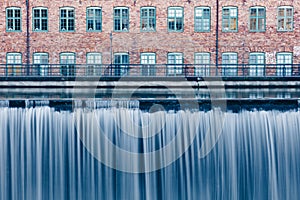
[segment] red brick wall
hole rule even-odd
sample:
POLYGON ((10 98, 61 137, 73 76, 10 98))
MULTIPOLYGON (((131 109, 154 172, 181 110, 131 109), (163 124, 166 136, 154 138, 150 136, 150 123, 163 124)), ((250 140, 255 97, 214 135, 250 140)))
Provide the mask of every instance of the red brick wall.
MULTIPOLYGON (((216 5, 216 1, 206 0, 199 1, 193 0, 187 1, 171 0, 158 1, 152 0, 136 0, 135 4, 133 0, 120 0, 116 1, 107 0, 30 0, 30 32, 31 38, 30 49, 31 53, 30 58, 32 63, 32 53, 37 52, 49 52, 50 63, 59 63, 59 53, 64 52, 76 52, 76 63, 86 63, 86 52, 102 52, 102 57, 103 63, 110 63, 110 43, 109 34, 113 28, 113 6, 125 6, 129 7, 130 22, 128 33, 119 33, 113 32, 113 52, 128 52, 130 57, 130 63, 140 63, 140 52, 156 52, 157 58, 157 63, 167 63, 167 52, 182 52, 184 55, 184 63, 194 63, 194 52, 210 52, 212 64, 215 62, 215 49, 216 5), (194 10, 195 6, 207 6, 211 7, 211 32, 207 33, 200 33, 194 32, 194 10), (174 33, 167 32, 167 8, 170 6, 182 6, 184 9, 184 32, 174 33), (32 32, 32 21, 31 16, 32 8, 39 6, 48 7, 49 17, 49 32, 32 32), (155 6, 157 15, 156 22, 156 32, 150 33, 142 33, 140 30, 140 6, 155 6), (102 32, 98 33, 92 33, 86 32, 86 7, 90 6, 98 6, 102 7, 102 32), (65 33, 59 32, 59 8, 66 6, 75 7, 75 32, 69 33, 65 33)), ((275 59, 270 59, 276 52, 285 51, 293 52, 300 44, 300 1, 290 0, 281 1, 279 0, 271 0, 267 1, 259 0, 219 0, 219 60, 221 63, 221 56, 222 52, 238 52, 239 63, 248 62, 248 56, 249 52, 265 52, 269 54, 268 63, 275 59), (249 33, 249 6, 265 6, 267 14, 266 17, 266 32, 258 33, 249 33), (294 32, 277 32, 276 26, 277 22, 277 7, 283 5, 294 6, 294 32), (222 33, 222 6, 238 6, 238 33, 222 33)), ((26 10, 24 1, 1 0, 0 5, 0 28, 1 40, 0 63, 6 63, 6 52, 22 52, 24 64, 26 57, 26 10), (22 8, 22 32, 12 33, 6 32, 5 23, 5 8, 9 6, 17 6, 22 8)), ((294 63, 300 63, 300 52, 294 52, 294 63)))

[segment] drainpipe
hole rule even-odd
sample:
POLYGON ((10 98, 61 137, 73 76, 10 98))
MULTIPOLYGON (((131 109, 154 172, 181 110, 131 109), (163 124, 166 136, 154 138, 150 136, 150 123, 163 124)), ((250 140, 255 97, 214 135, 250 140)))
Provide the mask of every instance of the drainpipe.
POLYGON ((29 75, 30 71, 30 41, 29 24, 29 0, 26 0, 26 75, 29 75))
POLYGON ((110 70, 109 75, 112 76, 112 71, 113 69, 112 70, 113 66, 113 57, 112 53, 113 55, 112 46, 112 42, 113 38, 112 33, 111 31, 109 36, 110 38, 110 70))
POLYGON ((216 66, 216 76, 218 76, 218 46, 219 40, 218 42, 219 38, 219 0, 216 0, 216 31, 215 29, 216 33, 216 58, 215 62, 216 66))

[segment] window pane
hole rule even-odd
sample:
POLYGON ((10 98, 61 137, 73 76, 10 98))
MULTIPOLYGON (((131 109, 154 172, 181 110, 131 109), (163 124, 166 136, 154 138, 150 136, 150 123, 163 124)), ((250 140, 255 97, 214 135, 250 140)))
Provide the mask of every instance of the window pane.
POLYGON ((46 9, 43 9, 42 12, 42 17, 48 17, 48 14, 46 9))
POLYGON ((264 17, 265 13, 265 9, 261 8, 259 8, 258 11, 258 16, 260 17, 264 17))
POLYGON ((264 30, 264 19, 258 19, 258 30, 264 30))
POLYGON ((256 19, 250 19, 250 29, 252 30, 256 30, 256 19))
POLYGON ((292 17, 293 15, 293 9, 291 8, 287 8, 287 10, 286 15, 292 17))
POLYGON ((202 13, 202 9, 197 9, 195 12, 196 17, 202 17, 203 16, 202 13))
POLYGON ((147 9, 142 9, 141 16, 143 17, 147 17, 147 9))
POLYGON ((21 30, 21 20, 20 19, 16 19, 15 22, 15 30, 21 30))
POLYGON ((21 16, 20 13, 20 9, 16 9, 15 12, 15 17, 20 17, 21 16))
POLYGON ((168 12, 169 17, 175 17, 175 11, 173 9, 169 9, 169 14, 168 12))
POLYGON ((176 11, 176 17, 182 17, 183 15, 183 13, 181 9, 179 10, 178 8, 176 11))
POLYGON ((155 17, 155 9, 149 9, 149 16, 154 17, 155 17))
POLYGON ((223 15, 225 16, 229 16, 229 9, 223 9, 223 15))
POLYGON ((292 18, 289 18, 287 19, 286 30, 292 30, 293 29, 292 22, 292 18))
POLYGON ((278 12, 278 16, 283 17, 284 17, 284 9, 282 8, 280 8, 278 12))
POLYGON ((256 13, 257 10, 253 8, 250 10, 250 13, 251 17, 255 17, 257 12, 256 13))
POLYGON ((123 9, 122 12, 122 17, 123 17, 127 18, 128 14, 128 10, 127 9, 123 9))
POLYGON ((40 10, 34 10, 34 17, 40 17, 40 10))
POLYGON ((68 13, 68 17, 74 17, 74 10, 69 10, 68 13))
POLYGON ((61 17, 67 17, 66 12, 67 11, 63 9, 62 11, 61 9, 61 17))
POLYGON ((237 15, 237 9, 236 8, 232 8, 231 10, 230 8, 230 16, 232 17, 236 17, 237 15))
POLYGON ((116 17, 120 17, 120 11, 121 13, 120 9, 115 9, 114 12, 114 16, 116 17))
POLYGON ((96 17, 101 17, 101 10, 100 9, 96 9, 95 12, 96 17))
POLYGON ((13 17, 13 10, 12 9, 8 9, 7 12, 7 16, 9 17, 13 17))
POLYGON ((42 30, 47 30, 47 21, 48 20, 44 19, 42 21, 42 30))
POLYGON ((40 24, 40 20, 36 19, 35 18, 34 23, 35 30, 40 30, 41 29, 40 24))

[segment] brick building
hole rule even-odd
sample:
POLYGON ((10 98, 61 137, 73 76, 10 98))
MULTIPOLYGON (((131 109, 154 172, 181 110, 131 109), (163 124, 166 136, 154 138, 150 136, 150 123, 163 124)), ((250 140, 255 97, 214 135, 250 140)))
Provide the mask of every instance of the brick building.
MULTIPOLYGON (((299 72, 298 67, 287 64, 300 64, 300 1, 292 0, 221 0, 217 1, 203 0, 199 1, 191 0, 170 0, 160 1, 146 0, 142 1, 138 0, 50 0, 1 0, 0 5, 0 24, 1 44, 0 61, 3 65, 0 74, 13 75, 20 71, 25 72, 36 64, 39 68, 39 73, 48 73, 47 64, 59 64, 60 74, 74 75, 74 64, 99 64, 108 65, 112 63, 120 67, 114 72, 119 74, 126 73, 119 64, 156 64, 157 71, 159 71, 159 65, 170 64, 199 64, 200 68, 193 68, 189 72, 201 75, 211 75, 216 73, 226 75, 234 75, 241 74, 240 66, 252 64, 245 74, 253 76, 260 76, 264 74, 291 75, 299 72), (276 64, 275 68, 267 64, 276 64), (26 64, 18 67, 17 64, 26 64), (203 69, 209 65, 208 69, 203 69)), ((171 75, 182 74, 183 70, 175 65, 167 73, 171 75)), ((152 69, 140 69, 140 65, 135 67, 147 75, 155 75, 152 69)), ((94 73, 93 69, 86 67, 83 73, 94 73)))

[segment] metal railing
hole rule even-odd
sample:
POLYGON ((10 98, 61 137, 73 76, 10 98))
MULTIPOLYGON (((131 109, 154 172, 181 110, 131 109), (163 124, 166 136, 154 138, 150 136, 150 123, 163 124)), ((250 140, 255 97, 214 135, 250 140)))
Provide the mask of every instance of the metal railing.
POLYGON ((216 66, 217 65, 175 64, 154 64, 150 65, 136 64, 112 64, 114 65, 106 64, 98 65, 76 64, 44 64, 38 65, 34 64, 30 65, 22 64, 2 64, 0 67, 0 77, 26 76, 37 77, 87 77, 91 76, 104 77, 119 77, 123 76, 136 77, 170 77, 174 76, 185 77, 213 77, 217 76, 234 77, 293 77, 300 76, 300 64, 267 64, 263 65, 243 64, 223 64, 216 66))

